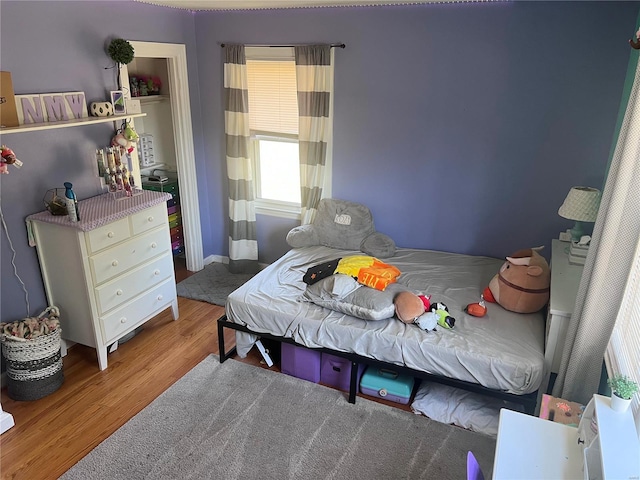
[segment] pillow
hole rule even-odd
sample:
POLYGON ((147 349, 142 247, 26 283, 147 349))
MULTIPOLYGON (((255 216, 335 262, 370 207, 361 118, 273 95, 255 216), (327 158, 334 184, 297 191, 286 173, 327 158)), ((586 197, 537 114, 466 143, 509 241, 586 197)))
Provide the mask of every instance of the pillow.
POLYGON ((379 232, 374 232, 365 238, 360 245, 360 250, 365 253, 371 256, 381 258, 386 258, 394 256, 396 251, 396 246, 394 241, 387 235, 379 232))
POLYGON ((422 380, 411 407, 414 413, 422 414, 441 423, 458 425, 463 428, 493 436, 497 435, 498 429, 500 408, 506 408, 522 412, 522 406, 511 402, 437 383, 422 380))
POLYGON ((303 294, 302 299, 316 304, 323 307, 362 319, 375 321, 394 317, 395 309, 393 302, 394 297, 401 291, 407 290, 407 288, 396 283, 389 285, 383 292, 360 284, 352 277, 342 274, 335 274, 308 286, 303 294))
POLYGON ((348 250, 360 250, 373 257, 382 258, 390 257, 395 254, 396 246, 394 241, 386 235, 375 231, 372 215, 370 210, 364 205, 343 200, 333 199, 322 199, 319 203, 317 213, 312 224, 299 226, 289 231, 286 238, 287 243, 293 248, 297 248, 321 245, 332 248, 348 250))

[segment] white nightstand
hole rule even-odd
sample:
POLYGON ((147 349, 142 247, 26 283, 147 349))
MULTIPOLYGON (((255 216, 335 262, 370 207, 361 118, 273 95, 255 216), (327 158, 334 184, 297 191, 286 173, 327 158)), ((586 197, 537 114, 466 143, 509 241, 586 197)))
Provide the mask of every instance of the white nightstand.
POLYGON ((569 264, 568 253, 569 243, 552 239, 550 299, 546 330, 545 361, 546 378, 542 386, 546 389, 551 372, 558 373, 569 321, 574 309, 577 294, 584 266, 569 264))

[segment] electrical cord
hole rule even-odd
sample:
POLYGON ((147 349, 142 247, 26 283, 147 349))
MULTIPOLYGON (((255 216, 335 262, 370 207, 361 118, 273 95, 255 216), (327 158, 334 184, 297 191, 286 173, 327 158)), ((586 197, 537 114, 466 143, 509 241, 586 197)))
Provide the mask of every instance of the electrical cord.
POLYGON ((0 204, 0 218, 2 225, 4 231, 9 244, 9 246, 12 252, 11 264, 13 265, 14 274, 20 283, 25 294, 25 298, 26 306, 27 310, 26 317, 29 317, 30 308, 28 292, 24 283, 18 274, 17 269, 15 262, 16 252, 13 246, 3 214, 2 209, 1 202, 0 204))

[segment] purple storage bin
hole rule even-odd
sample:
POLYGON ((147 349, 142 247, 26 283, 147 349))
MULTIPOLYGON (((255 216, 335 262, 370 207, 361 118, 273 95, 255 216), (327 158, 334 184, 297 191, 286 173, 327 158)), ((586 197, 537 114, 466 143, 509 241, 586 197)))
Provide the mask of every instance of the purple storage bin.
POLYGON ((308 349, 283 342, 281 349, 281 372, 295 377, 310 381, 314 383, 319 383, 320 379, 320 372, 321 354, 320 352, 308 349))
MULTIPOLYGON (((322 353, 321 357, 320 376, 320 382, 326 385, 348 392, 350 389, 350 383, 352 363, 350 360, 338 356, 322 353)), ((358 364, 357 382, 356 387, 359 385, 362 374, 365 368, 365 364, 358 364)))

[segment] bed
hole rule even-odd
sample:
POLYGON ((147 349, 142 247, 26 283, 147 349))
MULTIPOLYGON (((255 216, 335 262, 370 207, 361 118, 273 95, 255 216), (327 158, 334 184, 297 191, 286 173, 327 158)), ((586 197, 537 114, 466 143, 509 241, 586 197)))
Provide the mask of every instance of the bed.
MULTIPOLYGON (((545 319, 543 311, 529 314, 512 313, 495 304, 487 304, 487 315, 480 318, 467 315, 463 310, 466 305, 478 301, 480 293, 499 269, 504 260, 481 256, 474 256, 426 250, 399 248, 385 262, 398 268, 401 274, 392 288, 398 291, 403 289, 430 294, 433 300, 446 304, 456 321, 454 329, 438 328, 434 331, 424 331, 414 324, 405 324, 393 317, 375 321, 362 319, 321 306, 309 300, 305 293, 308 287, 303 281, 304 274, 312 266, 338 258, 361 254, 359 250, 344 250, 319 245, 292 249, 229 296, 226 304, 225 315, 218 320, 221 362, 233 355, 234 349, 227 352, 224 342, 223 328, 236 329, 236 353, 244 358, 260 337, 274 339, 342 356, 357 364, 392 365, 395 369, 412 375, 486 394, 521 404, 529 413, 535 410, 538 389, 544 378, 544 343, 545 319)), ((350 401, 354 402, 357 389, 355 372, 358 368, 352 368, 350 401)))

